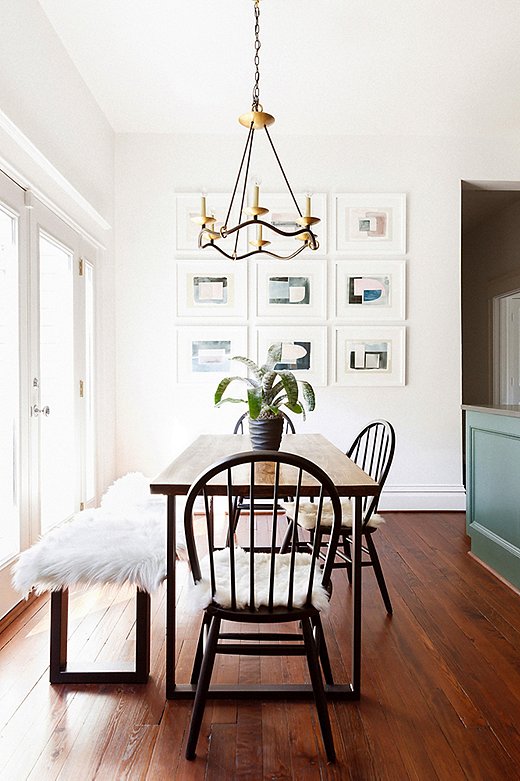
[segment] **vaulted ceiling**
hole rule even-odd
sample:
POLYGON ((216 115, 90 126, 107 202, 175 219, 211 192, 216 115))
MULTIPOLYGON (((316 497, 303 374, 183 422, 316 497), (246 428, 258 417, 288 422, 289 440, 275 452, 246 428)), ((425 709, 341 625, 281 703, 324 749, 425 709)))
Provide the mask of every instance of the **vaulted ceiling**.
MULTIPOLYGON (((520 3, 516 0, 270 0, 261 0, 261 100, 265 109, 277 117, 277 133, 330 134, 425 134, 490 135, 520 132, 520 3)), ((238 115, 250 109, 253 74, 253 0, 53 0, 38 0, 70 56, 115 132, 234 132, 238 115)))

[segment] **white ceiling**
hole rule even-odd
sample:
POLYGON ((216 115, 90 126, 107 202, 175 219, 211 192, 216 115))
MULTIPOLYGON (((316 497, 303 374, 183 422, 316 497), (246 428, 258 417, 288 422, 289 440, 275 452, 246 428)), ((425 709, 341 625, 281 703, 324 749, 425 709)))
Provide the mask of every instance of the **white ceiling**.
MULTIPOLYGON (((520 0, 312 0, 261 0, 261 100, 265 109, 277 116, 277 132, 323 134, 508 134, 520 130, 520 0)), ((253 0, 38 0, 76 66, 115 132, 234 132, 237 115, 250 109, 253 74, 253 0)))

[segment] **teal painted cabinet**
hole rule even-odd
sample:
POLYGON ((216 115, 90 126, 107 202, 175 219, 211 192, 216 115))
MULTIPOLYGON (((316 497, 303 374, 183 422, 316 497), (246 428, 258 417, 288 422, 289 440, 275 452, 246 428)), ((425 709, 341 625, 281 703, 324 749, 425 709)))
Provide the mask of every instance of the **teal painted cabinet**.
POLYGON ((467 531, 471 539, 472 553, 515 586, 520 589, 520 415, 508 415, 503 412, 479 411, 466 408, 466 466, 467 488, 467 531))

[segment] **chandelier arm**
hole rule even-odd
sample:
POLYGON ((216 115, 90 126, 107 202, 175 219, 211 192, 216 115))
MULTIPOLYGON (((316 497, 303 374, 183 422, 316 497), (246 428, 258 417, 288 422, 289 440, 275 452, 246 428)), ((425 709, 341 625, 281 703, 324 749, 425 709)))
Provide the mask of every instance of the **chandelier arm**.
POLYGON ((224 250, 217 244, 216 245, 213 241, 209 241, 204 244, 200 238, 199 245, 199 249, 204 249, 208 247, 212 247, 228 259, 231 260, 235 260, 238 259, 224 250))
POLYGON ((242 229, 251 225, 255 225, 256 226, 261 225, 271 230, 284 237, 296 237, 304 233, 308 233, 316 239, 314 232, 308 227, 303 227, 295 231, 289 232, 290 231, 285 231, 275 226, 270 223, 260 219, 251 219, 245 221, 226 231, 226 237, 242 229))
POLYGON ((225 257, 228 259, 233 261, 246 259, 256 254, 265 255, 281 260, 290 260, 299 254, 304 250, 306 245, 303 245, 297 249, 290 255, 284 256, 265 249, 260 250, 258 249, 252 250, 246 253, 237 256, 230 254, 224 250, 218 245, 212 242, 208 242, 204 244, 200 243, 200 248, 204 249, 208 247, 212 247, 225 257))
POLYGON ((252 141, 253 127, 253 121, 250 126, 249 131, 241 161, 235 183, 229 207, 226 217, 225 223, 225 227, 227 227, 231 213, 232 208, 244 162, 249 146, 252 141))
POLYGON ((291 187, 282 165, 268 130, 267 125, 265 125, 264 128, 270 143, 272 149, 290 193, 294 203, 297 209, 299 216, 302 217, 302 214, 291 187))
MULTIPOLYGON (((277 254, 269 250, 263 249, 258 253, 262 255, 266 255, 270 256, 279 260, 290 260, 299 254, 307 247, 304 243, 302 246, 297 249, 291 254, 286 256, 277 254)), ((246 255, 242 257, 247 257, 246 255)))
MULTIPOLYGON (((254 133, 253 122, 251 122, 250 133, 251 133, 251 137, 247 159, 244 179, 244 183, 242 193, 241 204, 240 202, 239 222, 242 216, 249 172, 250 163, 253 145, 254 137, 254 133)), ((234 252, 234 256, 236 257, 238 245, 239 235, 239 230, 237 233, 235 240, 234 252)))

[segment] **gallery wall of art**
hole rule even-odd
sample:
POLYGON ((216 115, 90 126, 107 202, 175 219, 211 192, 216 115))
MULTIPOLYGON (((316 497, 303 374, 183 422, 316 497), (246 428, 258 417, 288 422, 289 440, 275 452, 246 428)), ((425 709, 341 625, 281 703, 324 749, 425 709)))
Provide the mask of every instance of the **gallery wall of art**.
MULTIPOLYGON (((405 310, 406 303, 406 194, 311 194, 312 214, 321 220, 314 228, 320 246, 314 251, 307 251, 290 260, 275 258, 274 254, 289 254, 298 246, 295 239, 263 231, 271 240, 258 255, 232 262, 218 251, 226 243, 228 252, 234 251, 235 236, 214 240, 215 247, 198 249, 200 194, 176 194, 176 237, 175 244, 177 351, 177 382, 185 384, 211 383, 238 372, 240 367, 230 361, 233 355, 246 355, 261 365, 271 344, 282 343, 282 362, 279 367, 291 369, 297 378, 317 386, 340 385, 362 387, 405 385, 406 372, 405 310), (332 222, 332 241, 329 247, 329 218, 332 222), (249 287, 256 292, 249 307, 249 287)), ((271 209, 263 220, 296 232, 298 212, 290 194, 261 193, 261 202, 271 209)), ((231 194, 206 194, 203 207, 218 220, 211 229, 217 234, 223 222, 231 194)), ((255 238, 255 225, 239 235, 238 254, 248 253, 255 238)), ((305 203, 306 194, 295 194, 297 204, 305 203)))
MULTIPOLYGON (((116 196, 117 446, 119 472, 140 468, 154 474, 201 432, 230 432, 242 408, 232 404, 215 410, 212 397, 219 377, 218 364, 228 374, 227 356, 235 350, 259 357, 272 340, 298 346, 287 358, 316 385, 317 405, 306 421, 295 420, 297 431, 321 432, 344 451, 365 422, 378 417, 388 418, 397 430, 397 448, 384 506, 403 509, 462 508, 460 298, 460 179, 514 179, 511 169, 520 169, 520 150, 502 139, 500 155, 494 139, 330 136, 324 138, 277 136, 278 150, 298 198, 310 191, 323 220, 319 251, 302 253, 293 261, 272 261, 267 258, 230 262, 211 250, 196 249, 197 226, 189 218, 199 210, 202 189, 216 218, 221 218, 235 175, 243 137, 239 129, 228 136, 118 136, 116 155, 116 196), (385 219, 391 219, 390 241, 385 236, 385 219)), ((262 173, 261 193, 276 219, 290 219, 277 173, 259 146, 256 170, 262 173)))

